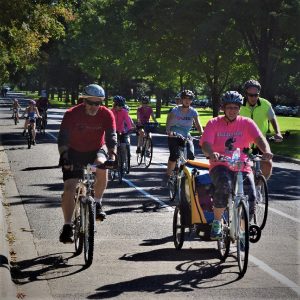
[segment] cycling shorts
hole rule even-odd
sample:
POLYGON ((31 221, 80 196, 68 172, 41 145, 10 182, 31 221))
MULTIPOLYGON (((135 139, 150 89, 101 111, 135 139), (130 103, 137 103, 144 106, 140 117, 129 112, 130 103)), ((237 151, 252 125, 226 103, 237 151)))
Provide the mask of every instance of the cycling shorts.
MULTIPOLYGON (((168 145, 170 154, 169 156, 169 160, 173 162, 175 162, 180 156, 179 147, 177 138, 172 137, 168 137, 168 145)), ((187 159, 192 160, 194 160, 195 156, 194 155, 194 147, 193 142, 192 140, 188 140, 186 144, 187 150, 187 159)))
MULTIPOLYGON (((234 180, 235 172, 231 170, 227 167, 223 165, 218 165, 213 168, 210 172, 210 176, 213 184, 213 206, 217 208, 224 208, 227 206, 228 202, 232 195, 232 185, 234 180)), ((252 172, 248 173, 243 171, 244 185, 244 191, 245 195, 248 195, 249 207, 249 213, 253 214, 255 210, 255 202, 256 196, 254 180, 254 176, 252 172)))
MULTIPOLYGON (((79 152, 73 149, 69 149, 68 154, 69 159, 71 163, 71 164, 84 166, 88 164, 93 164, 97 158, 102 158, 106 160, 108 157, 106 152, 102 149, 86 152, 79 152)), ((77 179, 83 178, 83 170, 73 170, 73 171, 62 168, 63 174, 63 181, 65 181, 72 178, 79 178, 77 179)))

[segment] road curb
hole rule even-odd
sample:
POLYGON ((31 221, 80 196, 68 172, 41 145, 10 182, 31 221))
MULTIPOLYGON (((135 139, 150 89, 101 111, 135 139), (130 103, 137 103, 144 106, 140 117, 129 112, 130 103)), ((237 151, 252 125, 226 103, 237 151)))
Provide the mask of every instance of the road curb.
POLYGON ((294 163, 300 165, 300 160, 298 159, 293 158, 279 155, 274 155, 273 160, 275 162, 287 162, 294 163))
POLYGON ((17 289, 12 281, 10 269, 10 262, 9 264, 10 259, 8 245, 8 241, 6 240, 7 226, 5 219, 4 210, 3 208, 4 204, 4 198, 2 193, 2 189, 0 189, 0 202, 1 200, 0 207, 0 299, 16 299, 17 289))

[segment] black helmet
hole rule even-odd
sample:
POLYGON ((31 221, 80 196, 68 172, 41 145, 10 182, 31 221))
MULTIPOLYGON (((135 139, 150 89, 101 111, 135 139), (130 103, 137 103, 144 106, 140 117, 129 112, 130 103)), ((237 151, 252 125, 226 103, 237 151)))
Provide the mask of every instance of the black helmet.
POLYGON ((223 105, 228 103, 232 103, 242 105, 243 103, 243 98, 241 94, 240 94, 236 91, 227 91, 222 98, 222 103, 223 105))
POLYGON ((113 99, 114 103, 118 106, 121 107, 125 107, 125 105, 126 101, 124 97, 117 95, 118 96, 114 96, 113 99))
POLYGON ((189 90, 183 90, 180 94, 181 99, 185 98, 194 99, 195 96, 193 92, 189 90))
POLYGON ((147 104, 150 102, 148 97, 147 96, 143 96, 141 99, 141 102, 147 104))
POLYGON ((245 82, 244 85, 244 90, 246 91, 248 88, 253 87, 257 88, 259 92, 261 90, 261 86, 259 82, 255 80, 249 80, 245 82))

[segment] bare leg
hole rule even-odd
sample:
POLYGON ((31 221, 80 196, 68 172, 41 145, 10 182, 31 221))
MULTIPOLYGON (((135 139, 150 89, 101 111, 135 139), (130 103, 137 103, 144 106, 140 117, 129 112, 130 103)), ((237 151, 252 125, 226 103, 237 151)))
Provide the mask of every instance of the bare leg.
POLYGON ((167 169, 167 175, 168 175, 170 176, 175 167, 176 163, 176 161, 172 161, 168 160, 167 169))
POLYGON ((261 161, 261 169, 263 174, 267 181, 269 179, 272 173, 272 161, 261 161))
POLYGON ((64 191, 62 199, 62 205, 61 203, 65 223, 67 223, 71 224, 73 212, 75 205, 74 196, 75 198, 76 188, 76 184, 78 183, 78 179, 72 179, 74 178, 70 179, 69 179, 64 182, 64 191))

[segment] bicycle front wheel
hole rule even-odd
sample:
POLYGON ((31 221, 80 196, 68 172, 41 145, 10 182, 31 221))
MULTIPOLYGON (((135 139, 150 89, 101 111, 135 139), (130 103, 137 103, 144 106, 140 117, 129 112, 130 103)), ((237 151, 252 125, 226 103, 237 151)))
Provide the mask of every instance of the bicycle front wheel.
POLYGON ((230 248, 230 243, 229 226, 229 212, 228 208, 226 208, 223 214, 222 225, 222 237, 217 242, 220 259, 224 262, 228 256, 230 248))
POLYGON ((145 144, 144 153, 144 157, 145 167, 147 168, 151 165, 153 153, 153 145, 152 140, 149 136, 149 139, 148 137, 145 144))
POLYGON ((173 238, 174 244, 176 249, 179 250, 182 248, 184 241, 185 228, 182 224, 182 217, 180 208, 177 206, 175 207, 173 218, 173 238))
POLYGON ((237 227, 236 225, 237 231, 236 239, 237 247, 237 257, 240 274, 240 277, 243 277, 247 270, 248 263, 249 249, 249 225, 248 216, 245 203, 244 201, 241 201, 237 209, 237 227))
POLYGON ((176 197, 178 187, 177 189, 177 172, 175 171, 173 171, 172 174, 169 179, 167 184, 169 189, 169 195, 170 201, 174 201, 176 197))
POLYGON ((30 149, 32 144, 32 132, 30 127, 28 130, 27 139, 28 149, 30 149))
POLYGON ((83 205, 85 205, 85 209, 84 216, 85 214, 84 227, 84 256, 85 262, 87 267, 91 265, 93 260, 94 242, 95 219, 95 204, 91 201, 86 200, 88 201, 83 205))
POLYGON ((83 242, 82 223, 82 214, 84 211, 83 204, 79 198, 80 204, 76 206, 75 205, 74 219, 73 223, 74 227, 74 237, 75 251, 75 255, 78 255, 82 253, 83 247, 83 242))
POLYGON ((264 176, 263 175, 259 175, 255 178, 256 194, 256 208, 254 216, 254 223, 262 230, 265 226, 267 220, 268 212, 268 191, 267 182, 264 176))
POLYGON ((124 174, 124 169, 123 156, 121 151, 118 151, 118 171, 117 169, 119 183, 122 183, 123 178, 124 174))

